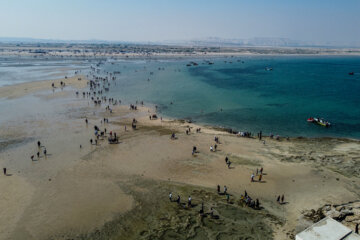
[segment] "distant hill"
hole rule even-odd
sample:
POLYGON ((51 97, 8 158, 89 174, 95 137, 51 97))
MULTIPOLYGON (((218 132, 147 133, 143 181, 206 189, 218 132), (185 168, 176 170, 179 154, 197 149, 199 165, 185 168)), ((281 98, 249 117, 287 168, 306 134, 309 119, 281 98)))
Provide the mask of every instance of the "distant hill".
POLYGON ((183 41, 167 41, 166 44, 180 44, 198 46, 215 46, 232 47, 230 46, 239 47, 340 47, 338 48, 345 47, 360 47, 360 42, 348 43, 342 43, 330 41, 326 42, 311 42, 295 40, 287 38, 264 38, 260 37, 247 39, 227 39, 215 37, 212 37, 204 39, 199 39, 183 41))

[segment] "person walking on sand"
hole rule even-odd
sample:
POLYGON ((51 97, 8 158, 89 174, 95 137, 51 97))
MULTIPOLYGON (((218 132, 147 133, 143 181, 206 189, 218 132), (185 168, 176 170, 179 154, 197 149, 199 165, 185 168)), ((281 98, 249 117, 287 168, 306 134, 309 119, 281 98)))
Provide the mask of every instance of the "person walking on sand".
POLYGON ((204 203, 202 201, 201 206, 201 210, 198 212, 201 214, 205 213, 204 212, 204 203))
POLYGON ((46 147, 43 152, 45 157, 47 156, 47 152, 46 147))
POLYGON ((263 167, 261 167, 260 172, 260 174, 263 174, 263 167))
POLYGON ((228 194, 226 194, 226 199, 228 204, 229 203, 230 195, 228 194))
POLYGON ((169 193, 169 199, 171 203, 172 201, 172 192, 169 193))
POLYGON ((262 174, 260 174, 259 177, 259 182, 261 182, 262 178, 262 174))
POLYGON ((228 187, 224 186, 224 194, 227 194, 227 188, 228 187))
POLYGON ((284 203, 284 193, 281 197, 281 203, 284 203))
POLYGON ((254 182, 254 174, 251 174, 251 182, 254 182))
POLYGON ((181 201, 179 194, 176 201, 179 205, 180 203, 180 199, 181 201))
POLYGON ((193 146, 193 154, 196 153, 197 149, 197 147, 195 146, 193 146))
POLYGON ((229 170, 230 168, 231 162, 229 161, 227 162, 228 168, 229 170))
POLYGON ((93 139, 90 139, 90 143, 93 144, 93 139))
POLYGON ((188 198, 188 206, 191 207, 192 207, 191 200, 192 202, 192 199, 190 195, 188 198))
POLYGON ((37 142, 38 148, 42 147, 41 146, 41 145, 40 141, 37 142))
POLYGON ((219 195, 220 192, 220 185, 217 185, 217 191, 219 195))
POLYGON ((229 159, 228 158, 226 155, 225 160, 226 164, 227 163, 229 159))
POLYGON ((6 177, 7 174, 7 169, 5 168, 3 168, 3 172, 6 177))
POLYGON ((40 156, 40 152, 37 152, 37 156, 39 159, 40 156))
POLYGON ((32 155, 31 158, 32 161, 34 161, 34 155, 32 155))
POLYGON ((256 199, 255 204, 255 208, 258 209, 259 209, 259 201, 260 200, 256 199))
POLYGON ((280 195, 278 195, 277 200, 278 203, 280 203, 280 195))

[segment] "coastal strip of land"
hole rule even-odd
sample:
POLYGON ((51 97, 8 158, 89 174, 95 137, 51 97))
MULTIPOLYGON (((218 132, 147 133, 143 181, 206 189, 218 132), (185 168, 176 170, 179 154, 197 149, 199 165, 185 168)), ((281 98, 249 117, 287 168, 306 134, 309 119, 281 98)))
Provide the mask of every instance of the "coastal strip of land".
POLYGON ((194 46, 190 45, 186 46, 176 45, 137 44, 84 44, 78 43, 70 44, 54 43, 50 44, 34 43, 0 43, 0 56, 5 58, 10 57, 15 57, 50 58, 54 57, 61 58, 84 58, 88 59, 95 58, 112 58, 116 59, 141 58, 163 58, 202 57, 229 57, 234 56, 265 55, 328 55, 337 56, 335 55, 360 56, 360 48, 333 48, 329 47, 325 48, 319 47, 280 47, 258 46, 224 46, 217 44, 210 46, 194 46))
MULTIPOLYGON (((20 84, 0 88, 0 99, 9 107, 7 120, 1 121, 0 138, 0 168, 6 168, 6 174, 0 175, 0 239, 124 239, 230 239, 235 236, 250 237, 254 239, 290 239, 312 222, 303 215, 312 209, 322 208, 325 204, 336 205, 359 200, 360 172, 359 156, 360 152, 360 142, 352 139, 322 138, 317 139, 299 138, 281 139, 246 137, 241 137, 216 128, 202 126, 177 119, 164 118, 146 103, 137 105, 136 110, 107 100, 95 104, 89 89, 89 81, 82 74, 70 78, 20 84), (247 203, 245 195, 259 201, 259 207, 254 207, 247 203), (24 106, 31 110, 31 114, 20 114, 24 106), (119 140, 110 144, 109 140, 114 138, 115 133, 119 140), (217 144, 216 151, 209 150, 217 144), (232 164, 226 164, 226 157, 232 164), (280 196, 285 198, 278 201, 280 196)), ((359 220, 360 216, 355 214, 340 220, 352 229, 359 220)))

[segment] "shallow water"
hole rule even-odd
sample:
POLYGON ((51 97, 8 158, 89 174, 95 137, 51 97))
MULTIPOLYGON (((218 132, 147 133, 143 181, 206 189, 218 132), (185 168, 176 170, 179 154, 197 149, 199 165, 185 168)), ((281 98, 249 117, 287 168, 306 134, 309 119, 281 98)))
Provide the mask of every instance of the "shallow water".
MULTIPOLYGON (((121 100, 125 103, 133 103, 137 100, 157 105, 162 116, 177 118, 189 118, 199 123, 232 128, 241 131, 250 131, 255 134, 261 130, 267 135, 271 133, 283 136, 332 137, 339 137, 360 138, 360 58, 351 56, 246 56, 242 57, 184 59, 148 60, 108 60, 98 68, 104 76, 106 72, 122 72, 116 75, 117 79, 111 82, 110 90, 107 95, 121 100), (307 123, 306 119, 311 116, 324 118, 332 123, 331 127, 327 128, 307 123), (185 66, 191 61, 197 62, 198 66, 185 66), (205 60, 212 61, 214 65, 210 65, 205 60), (271 72, 265 69, 271 67, 271 72), (349 76, 348 72, 355 72, 349 76)), ((0 63, 0 86, 26 81, 49 79, 72 73, 77 69, 81 69, 84 74, 90 65, 99 62, 95 59, 85 60, 12 58, 1 58, 0 63)))
POLYGON ((69 76, 74 75, 74 71, 86 68, 90 65, 87 60, 76 60, 56 58, 47 58, 21 57, 14 56, 4 57, 3 55, 0 59, 0 87, 2 86, 16 84, 26 82, 44 80, 48 80, 62 78, 66 75, 69 76))
POLYGON ((243 131, 257 132, 262 130, 264 134, 279 134, 283 136, 298 136, 321 137, 327 136, 340 137, 360 138, 360 74, 360 57, 317 56, 313 57, 282 56, 242 57, 209 59, 215 64, 211 65, 204 63, 204 59, 190 59, 200 65, 188 67, 185 65, 191 60, 135 61, 119 61, 112 63, 107 63, 100 68, 106 71, 121 71, 121 74, 110 89, 109 95, 132 102, 136 100, 142 100, 158 105, 162 114, 170 117, 181 118, 190 118, 198 122, 232 128, 243 131), (326 128, 307 123, 306 119, 311 116, 321 117, 331 122, 333 126, 326 128), (265 67, 272 67, 273 71, 268 71, 265 67), (352 76, 347 73, 356 72, 352 76))

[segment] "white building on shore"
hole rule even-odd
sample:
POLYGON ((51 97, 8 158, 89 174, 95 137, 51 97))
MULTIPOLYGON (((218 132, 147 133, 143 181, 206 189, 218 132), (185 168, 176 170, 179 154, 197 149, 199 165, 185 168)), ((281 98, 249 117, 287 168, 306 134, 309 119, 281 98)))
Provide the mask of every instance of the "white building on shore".
POLYGON ((329 217, 325 217, 325 218, 314 224, 308 228, 301 232, 296 235, 296 240, 360 240, 360 235, 355 233, 349 228, 345 226, 339 222, 329 217))

